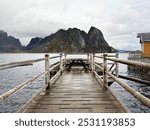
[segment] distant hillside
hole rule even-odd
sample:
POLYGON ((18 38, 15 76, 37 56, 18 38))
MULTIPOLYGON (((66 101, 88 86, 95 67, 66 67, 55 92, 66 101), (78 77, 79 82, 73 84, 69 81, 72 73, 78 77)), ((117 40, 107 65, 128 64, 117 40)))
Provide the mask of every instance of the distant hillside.
POLYGON ((19 51, 23 49, 23 47, 20 42, 18 38, 17 40, 16 38, 12 36, 8 36, 7 33, 1 30, 0 31, 0 52, 15 52, 19 51))
POLYGON ((98 29, 92 26, 87 34, 86 32, 76 28, 70 28, 67 30, 60 29, 55 33, 45 37, 46 38, 42 38, 36 37, 31 39, 30 43, 24 48, 21 44, 19 40, 11 36, 7 36, 7 33, 3 31, 0 31, 0 52, 29 52, 46 53, 50 52, 51 53, 56 52, 75 53, 93 53, 91 52, 98 53, 111 52, 115 52, 116 50, 110 46, 109 45, 106 41, 104 37, 102 32, 98 29))
POLYGON ((127 50, 118 50, 120 49, 116 50, 120 53, 128 53, 133 51, 127 50))
POLYGON ((87 33, 76 28, 70 28, 67 30, 60 29, 55 33, 46 37, 43 39, 39 38, 35 38, 31 40, 31 41, 27 47, 31 47, 30 48, 29 50, 32 52, 58 52, 77 53, 86 53, 93 52, 97 53, 108 52, 115 52, 116 50, 109 46, 100 30, 94 27, 91 27, 88 33, 87 33), (36 42, 33 42, 34 41, 36 42))
POLYGON ((39 46, 41 43, 42 38, 35 37, 37 38, 32 38, 30 42, 26 47, 27 50, 30 50, 34 48, 39 46))

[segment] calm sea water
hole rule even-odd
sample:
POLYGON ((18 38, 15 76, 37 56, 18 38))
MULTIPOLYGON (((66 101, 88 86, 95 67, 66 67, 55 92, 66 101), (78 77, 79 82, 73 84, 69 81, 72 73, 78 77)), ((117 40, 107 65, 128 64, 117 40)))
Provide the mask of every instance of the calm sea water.
MULTIPOLYGON (((25 66, 8 69, 4 70, 0 70, 0 95, 4 93, 19 84, 27 80, 28 80, 34 76, 43 72, 44 70, 44 60, 40 62, 34 63, 33 66, 25 66)), ((20 91, 4 101, 0 103, 0 112, 15 112, 24 104, 34 95, 38 92, 38 91, 44 84, 44 76, 41 76, 35 81, 20 91)), ((111 86, 115 93, 126 105, 130 110, 132 112, 150 112, 150 109, 141 103, 116 83, 113 83, 111 86)), ((42 58, 44 57, 44 54, 0 54, 0 64, 3 63, 7 63, 17 61, 29 60, 33 59, 42 58)), ((123 81, 146 96, 150 96, 150 90, 149 86, 148 86, 130 81, 124 80, 122 79, 123 81)), ((119 73, 122 75, 126 75, 135 76, 135 74, 133 73, 129 73, 126 65, 119 64, 119 73)), ((128 55, 129 54, 121 54, 118 56, 122 59, 127 59, 128 55)), ((51 63, 57 62, 60 59, 56 59, 51 61, 51 63)), ((143 77, 142 75, 138 75, 138 77, 143 77)), ((58 54, 50 54, 54 56, 58 54)), ((87 57, 85 56, 79 55, 81 56, 79 57, 87 57)), ((149 76, 144 78, 149 79, 149 76)), ((73 57, 75 56, 70 56, 73 57)))

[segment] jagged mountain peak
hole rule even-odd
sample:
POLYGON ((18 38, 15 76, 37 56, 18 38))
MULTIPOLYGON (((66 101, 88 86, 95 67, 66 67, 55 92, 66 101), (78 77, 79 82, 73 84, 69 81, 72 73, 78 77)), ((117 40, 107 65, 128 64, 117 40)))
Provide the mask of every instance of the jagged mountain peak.
POLYGON ((7 37, 7 33, 5 31, 1 30, 0 31, 0 39, 6 37, 7 37))
POLYGON ((51 35, 47 37, 52 37, 46 42, 41 46, 34 49, 35 53, 36 51, 49 52, 62 52, 75 53, 79 53, 100 52, 110 52, 111 48, 108 44, 104 38, 104 37, 101 31, 95 27, 92 26, 87 34, 85 31, 84 31, 77 28, 68 28, 67 30, 63 30, 61 29, 57 31, 57 32, 52 35, 51 35), (41 49, 42 47, 42 51, 41 49))
POLYGON ((34 47, 39 45, 39 44, 43 38, 35 37, 36 38, 32 38, 30 42, 27 46, 26 49, 29 50, 33 49, 34 47))
POLYGON ((12 52, 21 51, 19 50, 23 49, 23 47, 20 42, 19 39, 16 38, 12 36, 8 36, 8 34, 4 31, 0 30, 0 52, 12 52))
POLYGON ((89 37, 92 45, 93 47, 98 46, 109 46, 104 37, 102 32, 98 29, 97 28, 92 26, 89 31, 88 34, 89 37))
MULTIPOLYGON (((111 52, 112 48, 109 46, 104 37, 102 32, 98 29, 96 27, 92 26, 88 32, 87 34, 85 31, 84 31, 77 28, 68 28, 67 30, 61 29, 60 29, 56 32, 45 37, 46 38, 42 38, 36 37, 31 39, 30 43, 28 44, 26 48, 22 48, 25 50, 23 51, 32 52, 40 52, 47 53, 56 52, 77 53, 96 53, 111 52)), ((7 36, 7 33, 3 32, 5 31, 0 31, 0 51, 9 52, 14 52, 14 51, 19 49, 21 50, 22 46, 19 40, 11 36, 7 36)))
POLYGON ((90 29, 91 30, 95 29, 93 30, 99 30, 99 29, 93 26, 91 26, 90 29))
POLYGON ((99 34, 103 36, 102 32, 100 32, 102 31, 93 26, 92 25, 88 33, 90 36, 91 33, 95 34, 99 34))
POLYGON ((67 30, 69 31, 72 30, 76 31, 74 30, 81 30, 75 27, 72 28, 68 28, 67 30))

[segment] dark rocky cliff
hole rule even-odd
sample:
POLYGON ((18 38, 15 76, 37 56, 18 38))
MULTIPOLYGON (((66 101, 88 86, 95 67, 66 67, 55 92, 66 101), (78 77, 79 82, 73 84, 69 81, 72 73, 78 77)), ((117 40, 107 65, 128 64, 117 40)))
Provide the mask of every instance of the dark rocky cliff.
POLYGON ((16 38, 12 36, 8 36, 7 33, 1 30, 0 31, 0 52, 14 52, 19 51, 23 49, 23 47, 20 42, 18 38, 17 40, 16 38))
MULTIPOLYGON (((35 46, 31 48, 34 48, 30 51, 37 52, 58 52, 75 53, 88 53, 93 52, 98 53, 107 52, 111 52, 116 51, 111 47, 110 47, 104 38, 104 37, 101 31, 98 29, 94 27, 91 27, 88 33, 87 33, 76 28, 70 28, 67 30, 59 29, 56 33, 46 37, 47 38, 42 39, 40 43, 35 43, 34 42, 35 46), (39 45, 37 46, 36 46, 37 44, 39 45)), ((30 45, 31 44, 27 45, 30 46, 30 45)))
POLYGON ((27 46, 26 49, 29 50, 30 50, 39 46, 42 39, 42 38, 35 37, 37 38, 32 38, 30 42, 27 46))
POLYGON ((40 52, 44 53, 51 52, 49 53, 55 52, 76 53, 100 53, 109 52, 113 52, 117 51, 113 48, 109 46, 104 37, 102 32, 98 29, 94 27, 91 27, 88 33, 77 28, 70 28, 66 30, 61 29, 59 30, 55 33, 45 37, 46 38, 40 38, 36 37, 31 39, 30 43, 25 47, 22 46, 19 40, 11 36, 8 36, 6 32, 2 31, 0 31, 0 52, 40 52))

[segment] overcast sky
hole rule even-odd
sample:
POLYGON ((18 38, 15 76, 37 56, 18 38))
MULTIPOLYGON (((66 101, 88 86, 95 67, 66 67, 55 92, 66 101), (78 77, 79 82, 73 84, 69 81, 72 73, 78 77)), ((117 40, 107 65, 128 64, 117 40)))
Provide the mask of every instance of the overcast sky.
POLYGON ((9 33, 8 34, 19 38, 23 45, 27 45, 32 37, 44 37, 51 34, 55 32, 62 27, 64 29, 76 27, 87 32, 91 26, 95 26, 102 31, 106 40, 109 44, 115 48, 122 49, 131 49, 133 50, 140 49, 139 39, 136 38, 137 33, 142 32, 150 32, 150 0, 0 0, 0 30, 3 30, 9 33))

